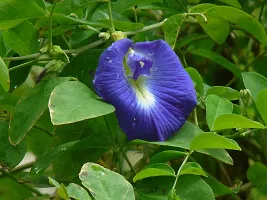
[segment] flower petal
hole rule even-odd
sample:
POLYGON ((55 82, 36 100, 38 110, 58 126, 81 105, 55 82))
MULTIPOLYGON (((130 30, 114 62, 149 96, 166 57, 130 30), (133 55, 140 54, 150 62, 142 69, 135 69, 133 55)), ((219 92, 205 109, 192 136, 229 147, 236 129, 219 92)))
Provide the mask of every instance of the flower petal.
POLYGON ((99 95, 107 102, 112 104, 116 109, 116 113, 120 127, 127 135, 129 140, 136 139, 141 139, 153 141, 164 141, 174 133, 181 128, 185 121, 196 105, 196 95, 193 84, 189 76, 182 66, 177 56, 167 43, 162 40, 136 43, 132 45, 131 40, 127 39, 123 39, 115 42, 112 46, 105 50, 101 56, 95 77, 94 84, 99 95), (135 79, 127 78, 124 72, 123 62, 128 50, 130 47, 136 52, 141 54, 153 65, 148 68, 148 72, 138 75, 145 75, 135 79))

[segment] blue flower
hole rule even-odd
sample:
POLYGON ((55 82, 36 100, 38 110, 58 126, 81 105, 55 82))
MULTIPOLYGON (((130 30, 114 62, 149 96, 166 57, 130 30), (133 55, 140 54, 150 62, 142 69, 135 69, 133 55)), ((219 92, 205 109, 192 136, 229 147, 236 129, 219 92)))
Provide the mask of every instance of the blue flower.
POLYGON ((141 139, 151 141, 164 141, 181 128, 196 105, 196 93, 191 79, 180 63, 179 59, 175 53, 165 41, 159 40, 148 42, 140 42, 133 44, 130 39, 123 39, 115 42, 103 52, 100 57, 93 83, 98 94, 107 102, 113 105, 116 109, 116 113, 120 127, 126 134, 129 140, 136 139, 141 139))

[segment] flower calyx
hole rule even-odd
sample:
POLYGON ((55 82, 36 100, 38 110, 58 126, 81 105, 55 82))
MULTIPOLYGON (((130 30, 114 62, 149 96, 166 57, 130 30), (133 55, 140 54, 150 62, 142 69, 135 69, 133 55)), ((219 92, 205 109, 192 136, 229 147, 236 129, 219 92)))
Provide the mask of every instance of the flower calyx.
POLYGON ((111 34, 111 39, 114 41, 120 40, 128 37, 127 36, 127 35, 120 31, 116 31, 111 34))

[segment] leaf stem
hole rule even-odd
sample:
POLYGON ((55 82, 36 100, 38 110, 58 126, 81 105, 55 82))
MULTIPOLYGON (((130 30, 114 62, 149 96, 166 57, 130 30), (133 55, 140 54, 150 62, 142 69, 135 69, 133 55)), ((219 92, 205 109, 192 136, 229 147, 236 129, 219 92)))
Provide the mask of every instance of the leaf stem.
POLYGON ((41 61, 50 60, 48 58, 44 58, 42 59, 36 60, 32 60, 21 64, 8 69, 9 71, 9 72, 22 68, 41 61))
POLYGON ((205 23, 209 22, 208 21, 206 17, 203 13, 185 13, 186 16, 198 16, 202 17, 205 23))
POLYGON ((161 22, 150 25, 136 31, 123 32, 125 33, 123 34, 129 35, 133 35, 144 32, 158 28, 162 26, 167 19, 166 19, 162 21, 161 22))
POLYGON ((91 30, 97 33, 102 33, 100 31, 93 27, 88 25, 81 25, 77 27, 82 28, 86 30, 91 30))
POLYGON ((197 112, 197 108, 195 108, 194 111, 194 117, 195 125, 198 126, 199 126, 197 112))
POLYGON ((225 137, 229 138, 233 138, 244 137, 250 134, 250 133, 254 133, 254 132, 267 129, 267 127, 263 127, 265 128, 259 129, 248 130, 244 132, 241 132, 243 133, 238 132, 234 134, 226 136, 225 137))
POLYGON ((20 184, 30 191, 34 193, 38 196, 42 196, 42 193, 37 190, 34 188, 21 182, 14 176, 4 170, 5 169, 0 168, 0 172, 4 175, 11 179, 20 184))
POLYGON ((2 59, 5 61, 17 61, 21 60, 34 59, 40 56, 42 54, 40 53, 34 53, 36 54, 25 55, 27 56, 13 57, 8 57, 2 59))
POLYGON ((73 49, 72 48, 70 44, 67 40, 64 34, 61 35, 64 42, 66 44, 69 49, 73 49))
POLYGON ((231 179, 229 175, 222 162, 217 160, 217 162, 226 179, 229 185, 232 186, 233 184, 231 179))
POLYGON ((111 28, 111 32, 112 34, 115 30, 113 22, 112 13, 111 4, 111 0, 109 0, 108 3, 108 10, 110 22, 111 28))
POLYGON ((48 51, 49 53, 52 49, 52 44, 53 46, 52 41, 52 24, 53 26, 52 21, 52 17, 57 1, 58 0, 54 0, 53 4, 49 17, 49 40, 48 51))
POLYGON ((137 10, 134 6, 133 9, 135 18, 135 22, 138 23, 137 10))
POLYGON ((65 53, 70 54, 79 54, 83 52, 84 51, 99 45, 105 42, 105 39, 100 39, 96 41, 87 45, 76 49, 64 50, 65 53))
POLYGON ((9 72, 22 68, 30 65, 38 61, 36 60, 33 60, 26 62, 16 66, 8 69, 9 72))
POLYGON ((182 171, 183 166, 185 165, 188 160, 190 156, 193 152, 194 151, 189 151, 186 156, 178 171, 176 175, 176 178, 172 188, 173 191, 175 191, 175 188, 177 184, 178 179, 182 171))

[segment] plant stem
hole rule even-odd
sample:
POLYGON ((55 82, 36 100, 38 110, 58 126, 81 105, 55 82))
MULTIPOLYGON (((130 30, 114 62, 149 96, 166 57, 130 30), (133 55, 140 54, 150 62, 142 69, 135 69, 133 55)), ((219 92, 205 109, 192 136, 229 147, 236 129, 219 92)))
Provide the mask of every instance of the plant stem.
POLYGON ((197 112, 197 108, 195 108, 194 111, 194 117, 195 125, 198 126, 199 126, 197 112))
POLYGON ((229 185, 232 186, 233 184, 231 179, 229 175, 221 161, 217 161, 218 164, 226 179, 229 185))
MULTIPOLYGON (((68 54, 77 54, 81 53, 86 50, 92 48, 101 44, 105 42, 105 40, 104 39, 100 39, 92 43, 82 47, 76 49, 72 49, 64 50, 63 51, 68 54)), ((27 56, 16 57, 12 57, 2 58, 6 61, 12 61, 23 60, 27 59, 36 58, 40 56, 41 55, 40 53, 36 53, 36 54, 27 55, 27 56)), ((9 69, 11 70, 9 71, 13 71, 13 68, 16 68, 14 67, 9 69)), ((36 60, 34 61, 38 61, 40 60, 36 60)), ((22 65, 25 64, 24 62, 22 65)), ((33 61, 28 61, 31 62, 33 61)), ((45 60, 47 60, 46 58, 45 60)), ((16 67, 18 67, 17 65, 16 67)))
POLYGON ((250 133, 254 133, 254 132, 262 130, 267 129, 267 127, 262 128, 264 129, 255 129, 246 131, 242 133, 237 132, 237 133, 227 136, 224 136, 228 138, 233 138, 244 137, 250 134, 250 133))
POLYGON ((48 58, 45 58, 37 60, 32 60, 21 64, 11 68, 9 68, 9 72, 22 68, 30 65, 35 63, 39 63, 40 62, 41 64, 42 61, 49 60, 48 58))
POLYGON ((9 71, 9 72, 22 68, 30 65, 38 61, 36 60, 32 60, 27 62, 26 62, 16 66, 8 69, 9 71))
POLYGON ((85 29, 86 30, 91 30, 97 33, 102 33, 100 31, 93 27, 88 25, 82 25, 78 27, 85 29))
POLYGON ((2 59, 5 61, 15 61, 22 60, 33 59, 38 57, 42 54, 38 53, 34 53, 36 54, 25 55, 27 56, 13 57, 8 57, 2 59))
POLYGON ((115 30, 113 22, 112 13, 111 4, 111 0, 109 0, 108 3, 108 10, 110 22, 111 28, 111 32, 112 34, 115 30))
POLYGON ((14 176, 7 172, 1 168, 0 167, 0 172, 4 175, 11 179, 20 184, 30 191, 34 193, 38 196, 42 196, 42 193, 37 190, 34 188, 21 182, 14 176))
POLYGON ((134 6, 133 9, 135 18, 135 22, 138 23, 137 10, 134 6))
POLYGON ((206 17, 203 13, 185 13, 186 16, 201 16, 206 24, 208 21, 206 17))
POLYGON ((64 34, 61 35, 63 40, 69 49, 72 49, 71 45, 69 43, 66 38, 64 34))
POLYGON ((53 4, 52 9, 49 16, 49 39, 48 52, 50 52, 52 48, 52 44, 53 46, 52 41, 52 24, 53 26, 52 21, 52 17, 57 1, 58 0, 54 0, 53 4))
POLYGON ((138 174, 137 173, 135 169, 132 164, 127 155, 124 151, 123 148, 120 148, 120 152, 121 151, 124 158, 129 166, 131 170, 134 174, 138 174))
POLYGON ((166 19, 161 22, 150 25, 143 28, 139 30, 135 31, 124 32, 124 34, 129 35, 133 35, 144 32, 158 28, 162 26, 167 19, 166 19))
POLYGON ((175 188, 177 184, 178 179, 182 171, 183 166, 185 165, 190 156, 193 152, 194 151, 189 151, 183 162, 180 167, 176 175, 176 178, 172 188, 172 190, 175 190, 175 188))
POLYGON ((101 44, 105 42, 105 41, 104 39, 100 39, 96 41, 87 45, 76 49, 64 50, 65 53, 70 54, 79 54, 88 49, 92 48, 101 44))

